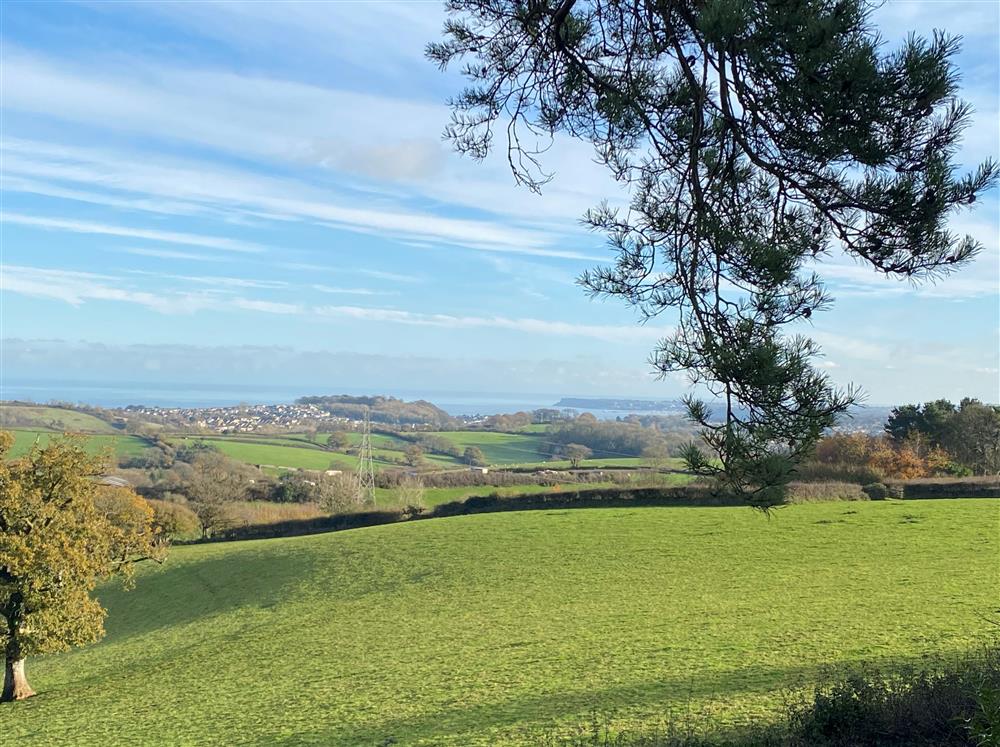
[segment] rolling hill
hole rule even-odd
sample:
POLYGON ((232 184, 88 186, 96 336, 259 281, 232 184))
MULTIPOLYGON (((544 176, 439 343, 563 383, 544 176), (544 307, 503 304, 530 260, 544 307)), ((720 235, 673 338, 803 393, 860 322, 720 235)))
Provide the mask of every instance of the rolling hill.
POLYGON ((5 403, 0 409, 0 428, 30 428, 62 432, 67 431, 104 434, 118 433, 110 423, 87 413, 61 407, 14 405, 5 403))
POLYGON ((668 711, 716 727, 770 714, 781 703, 780 688, 805 686, 821 668, 867 661, 905 663, 964 650, 991 632, 987 617, 997 606, 998 503, 986 500, 810 504, 786 507, 769 518, 744 508, 666 508, 545 511, 467 516, 287 539, 176 547, 165 565, 143 568, 134 592, 108 586, 100 593, 109 610, 108 637, 98 645, 28 662, 38 698, 4 707, 2 731, 11 744, 238 745, 537 744, 545 733, 589 722, 595 711, 629 727, 657 721, 668 711))
MULTIPOLYGON (((86 443, 85 449, 91 453, 98 453, 108 448, 115 456, 136 456, 150 446, 147 442, 135 436, 120 434, 102 434, 86 434, 82 435, 86 443)), ((43 430, 33 430, 16 428, 10 430, 14 435, 14 444, 7 456, 12 459, 25 455, 36 441, 42 446, 48 443, 53 437, 57 438, 61 436, 62 432, 43 430)))

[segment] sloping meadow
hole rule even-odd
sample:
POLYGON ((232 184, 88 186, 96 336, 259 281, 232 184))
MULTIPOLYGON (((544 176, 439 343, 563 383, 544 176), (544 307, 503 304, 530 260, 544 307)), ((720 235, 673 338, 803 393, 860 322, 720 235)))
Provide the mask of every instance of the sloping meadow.
POLYGON ((0 709, 4 741, 23 745, 85 744, 182 745, 538 744, 540 736, 573 729, 600 712, 616 727, 636 729, 670 716, 709 731, 778 713, 788 689, 807 688, 822 671, 843 670, 865 662, 891 666, 945 660, 977 645, 996 628, 1000 504, 990 500, 822 503, 788 506, 767 516, 741 507, 640 507, 495 513, 412 522, 314 536, 176 547, 166 564, 144 569, 131 593, 109 586, 100 595, 109 608, 108 637, 99 645, 28 662, 37 698, 0 709))

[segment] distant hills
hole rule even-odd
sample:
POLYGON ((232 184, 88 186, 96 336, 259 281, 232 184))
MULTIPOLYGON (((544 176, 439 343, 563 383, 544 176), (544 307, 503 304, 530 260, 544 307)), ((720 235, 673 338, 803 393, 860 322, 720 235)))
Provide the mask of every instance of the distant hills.
POLYGON ((456 420, 442 409, 425 400, 419 400, 408 402, 391 397, 378 396, 324 395, 301 397, 295 401, 299 404, 310 404, 320 407, 333 415, 358 420, 362 419, 367 411, 372 422, 397 425, 431 425, 443 427, 453 424, 456 420))
POLYGON ((636 399, 598 398, 584 398, 564 397, 553 406, 558 408, 589 409, 628 412, 683 412, 685 408, 682 402, 678 400, 669 400, 655 401, 636 399))

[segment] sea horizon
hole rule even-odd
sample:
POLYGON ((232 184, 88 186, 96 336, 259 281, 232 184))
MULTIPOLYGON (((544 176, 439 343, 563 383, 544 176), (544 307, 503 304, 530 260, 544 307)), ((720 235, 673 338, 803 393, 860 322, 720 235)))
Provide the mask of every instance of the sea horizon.
MULTIPOLYGON (((499 414, 547 408, 571 409, 582 413, 582 408, 562 408, 555 404, 564 398, 669 402, 676 401, 675 397, 656 398, 615 395, 596 395, 573 393, 518 393, 409 389, 378 391, 357 387, 273 384, 221 384, 190 382, 117 382, 76 380, 72 379, 48 380, 6 378, 0 384, 0 400, 32 402, 38 404, 55 402, 117 409, 132 406, 175 408, 229 407, 244 404, 279 404, 290 403, 301 397, 325 395, 388 396, 408 401, 427 400, 454 417, 499 414)), ((625 414, 626 410, 585 408, 597 417, 610 419, 625 414)), ((645 414, 658 414, 651 410, 645 414)))

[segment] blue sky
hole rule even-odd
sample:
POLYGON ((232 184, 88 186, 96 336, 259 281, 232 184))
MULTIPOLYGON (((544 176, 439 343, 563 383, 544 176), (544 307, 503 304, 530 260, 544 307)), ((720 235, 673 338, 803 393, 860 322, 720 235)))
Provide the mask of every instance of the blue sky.
MULTIPOLYGON (((645 359, 668 324, 639 326, 633 312, 612 301, 590 301, 573 281, 581 271, 611 257, 600 238, 580 229, 580 214, 603 198, 624 199, 584 145, 559 139, 544 164, 557 175, 540 197, 514 185, 502 155, 479 165, 452 153, 439 136, 449 116, 445 101, 462 83, 422 59, 423 45, 438 36, 443 14, 439 2, 249 3, 8 2, 0 6, 2 49, 2 302, 3 370, 6 377, 295 383, 317 389, 415 389, 675 396, 686 389, 682 378, 655 382, 645 359)), ((838 302, 803 330, 825 348, 824 365, 836 382, 861 384, 874 404, 973 395, 996 402, 1000 347, 998 204, 995 192, 952 224, 985 244, 984 254, 961 274, 923 288, 881 279, 845 257, 831 258, 820 269, 838 302)), ((964 95, 977 110, 959 159, 968 165, 998 153, 1000 3, 988 2, 890 2, 875 15, 888 43, 939 27, 963 35, 964 95)))

